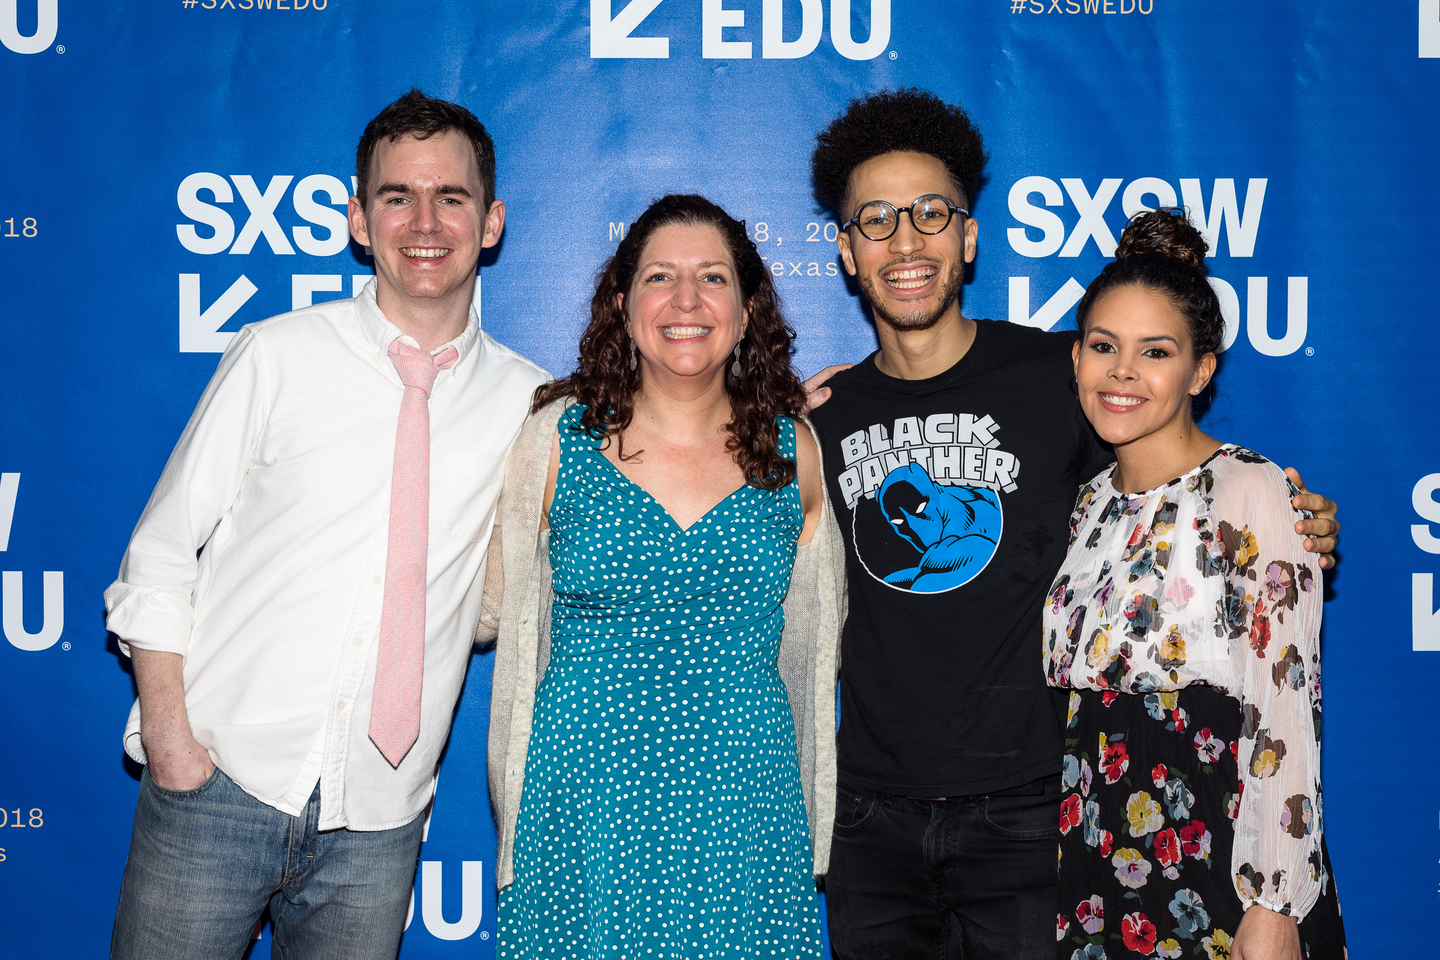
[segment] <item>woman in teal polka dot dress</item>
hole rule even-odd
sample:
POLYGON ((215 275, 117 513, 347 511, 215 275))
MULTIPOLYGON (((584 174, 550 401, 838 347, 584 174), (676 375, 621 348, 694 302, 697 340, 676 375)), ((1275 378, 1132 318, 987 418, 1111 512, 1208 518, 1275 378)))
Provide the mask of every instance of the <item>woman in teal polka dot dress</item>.
POLYGON ((813 770, 821 736, 797 749, 797 719, 818 730, 816 688, 834 684, 835 604, 814 603, 786 630, 797 551, 838 553, 824 505, 817 445, 797 420, 805 393, 788 364, 792 333, 781 318, 768 274, 741 224, 701 197, 687 196, 658 200, 632 227, 600 279, 576 374, 542 389, 521 447, 550 450, 535 532, 515 520, 539 488, 539 456, 512 458, 501 527, 506 615, 500 615, 495 692, 501 737, 492 729, 492 773, 505 863, 499 906, 499 958, 604 960, 821 957, 821 942, 811 845, 801 755, 813 770), (548 652, 536 646, 541 665, 509 675, 529 655, 507 658, 529 611, 546 612, 527 585, 550 579, 548 652), (782 652, 782 633, 803 632, 802 656, 782 652), (519 792, 513 834, 505 822, 519 792), (522 545, 531 562, 511 555, 522 545))

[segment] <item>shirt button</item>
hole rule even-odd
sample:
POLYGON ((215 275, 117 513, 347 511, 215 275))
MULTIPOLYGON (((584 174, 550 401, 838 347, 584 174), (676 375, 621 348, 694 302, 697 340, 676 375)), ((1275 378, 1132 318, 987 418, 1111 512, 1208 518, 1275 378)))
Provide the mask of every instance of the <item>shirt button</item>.
POLYGON ((343 711, 346 707, 346 702, 342 700, 337 702, 337 711, 343 711))
POLYGON ((357 648, 363 646, 364 641, 362 637, 357 636, 352 639, 352 645, 357 648))
POLYGON ((372 582, 377 585, 382 583, 383 579, 381 575, 376 575, 372 577, 372 582))

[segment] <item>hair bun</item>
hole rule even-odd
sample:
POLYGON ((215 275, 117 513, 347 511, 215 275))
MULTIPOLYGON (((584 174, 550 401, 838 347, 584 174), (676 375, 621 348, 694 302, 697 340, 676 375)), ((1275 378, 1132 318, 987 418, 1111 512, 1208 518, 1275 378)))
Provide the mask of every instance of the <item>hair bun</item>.
POLYGON ((1116 249, 1116 261, 1133 256, 1154 253, 1178 260, 1194 268, 1205 271, 1204 260, 1209 247, 1203 236, 1186 218, 1183 209, 1170 208, 1142 212, 1134 216, 1125 227, 1116 249))

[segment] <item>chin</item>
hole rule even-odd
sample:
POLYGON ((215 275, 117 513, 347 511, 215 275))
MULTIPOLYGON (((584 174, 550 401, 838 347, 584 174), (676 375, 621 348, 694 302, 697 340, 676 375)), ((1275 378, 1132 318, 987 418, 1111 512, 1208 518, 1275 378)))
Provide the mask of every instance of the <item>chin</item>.
POLYGON ((1096 432, 1099 437, 1113 447, 1120 447, 1144 438, 1156 431, 1143 428, 1125 427, 1126 428, 1104 427, 1097 424, 1096 432))
POLYGON ((939 321, 944 312, 942 307, 936 310, 931 303, 908 303, 910 311, 902 313, 894 309, 896 305, 879 298, 871 297, 870 302, 876 320, 898 330, 925 330, 933 328, 939 321))
POLYGON ((938 312, 919 315, 897 316, 876 307, 875 312, 877 319, 896 330, 910 330, 921 331, 933 328, 939 321, 941 314, 938 312))
POLYGON ((1112 446, 1118 445, 1136 439, 1133 431, 1127 426, 1122 427, 1114 423, 1113 416, 1098 405, 1094 409, 1090 409, 1082 402, 1082 411, 1098 437, 1106 443, 1112 446))
POLYGON ((957 300, 961 277, 958 271, 952 270, 937 290, 923 300, 895 302, 888 298, 888 287, 881 281, 866 277, 861 280, 861 287, 871 306, 877 320, 896 330, 919 331, 931 329, 937 325, 950 303, 957 300))

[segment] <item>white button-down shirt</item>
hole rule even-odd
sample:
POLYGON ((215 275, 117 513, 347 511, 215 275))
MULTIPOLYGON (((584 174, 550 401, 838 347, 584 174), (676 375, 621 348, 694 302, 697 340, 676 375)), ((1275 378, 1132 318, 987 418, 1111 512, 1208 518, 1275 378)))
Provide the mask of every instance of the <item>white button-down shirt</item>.
MULTIPOLYGON (((389 505, 396 427, 403 387, 386 350, 401 333, 377 308, 373 281, 358 297, 314 306, 242 328, 223 356, 136 527, 116 581, 105 593, 109 628, 131 647, 183 654, 186 705, 193 733, 223 771, 256 799, 294 816, 301 812, 318 780, 321 787, 321 829, 383 830, 410 822, 432 796, 438 758, 466 672, 479 613, 486 551, 506 457, 545 371, 480 332, 475 312, 457 340, 458 362, 438 374, 431 397, 431 489, 422 716, 418 742, 395 770, 367 738, 387 554, 389 505)), ((125 733, 126 752, 143 763, 137 701, 125 733)))

